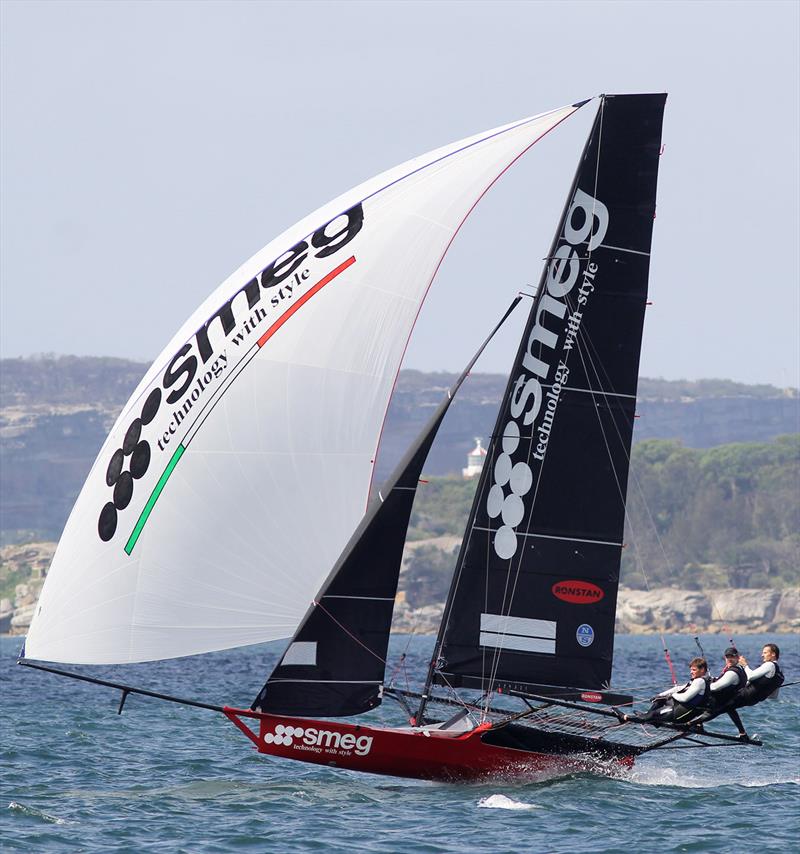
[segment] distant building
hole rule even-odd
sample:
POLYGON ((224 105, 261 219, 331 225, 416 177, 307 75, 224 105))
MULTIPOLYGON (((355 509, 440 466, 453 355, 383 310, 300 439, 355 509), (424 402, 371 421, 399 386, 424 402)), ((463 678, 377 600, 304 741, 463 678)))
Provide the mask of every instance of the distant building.
POLYGON ((482 446, 480 437, 476 437, 476 446, 467 456, 467 467, 461 470, 464 478, 470 478, 481 473, 487 452, 482 446))

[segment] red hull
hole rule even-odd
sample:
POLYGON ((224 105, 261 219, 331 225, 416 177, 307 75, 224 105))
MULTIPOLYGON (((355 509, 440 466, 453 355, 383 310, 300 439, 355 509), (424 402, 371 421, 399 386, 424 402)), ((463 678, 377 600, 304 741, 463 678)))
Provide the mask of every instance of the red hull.
MULTIPOLYGON (((345 723, 271 715, 225 707, 225 714, 255 745, 260 753, 327 766, 378 774, 437 781, 464 781, 501 777, 535 776, 544 772, 586 770, 586 759, 562 754, 551 754, 506 748, 484 743, 481 737, 492 727, 488 723, 467 732, 453 732, 404 728, 379 728, 345 723), (256 735, 242 718, 259 720, 259 729, 256 735)), ((615 764, 629 768, 634 762, 631 756, 615 758, 615 764)))

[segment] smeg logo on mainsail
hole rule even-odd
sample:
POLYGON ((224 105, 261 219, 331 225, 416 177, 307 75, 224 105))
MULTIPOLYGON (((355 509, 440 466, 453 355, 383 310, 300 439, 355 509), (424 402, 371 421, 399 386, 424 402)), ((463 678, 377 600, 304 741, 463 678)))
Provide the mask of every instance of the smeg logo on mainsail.
POLYGON ((153 447, 142 436, 143 428, 153 424, 162 403, 177 407, 160 421, 164 421, 150 441, 161 451, 165 450, 194 405, 206 391, 229 367, 229 357, 224 345, 230 340, 238 346, 242 333, 233 340, 228 337, 240 325, 248 336, 268 316, 266 308, 278 308, 284 300, 290 300, 305 284, 311 273, 304 265, 311 259, 324 259, 334 255, 351 241, 362 230, 364 219, 363 205, 359 203, 333 219, 290 248, 239 289, 199 327, 190 340, 177 351, 165 369, 159 384, 148 395, 140 411, 128 425, 121 447, 115 449, 107 464, 105 481, 114 492, 101 510, 98 521, 98 533, 101 540, 110 541, 116 533, 119 514, 127 508, 133 497, 134 481, 143 477, 150 466, 153 447), (210 334, 214 321, 220 321, 214 344, 210 334), (267 306, 259 305, 263 299, 269 300, 267 306), (243 293, 247 303, 239 299, 243 293))
MULTIPOLYGON (((605 204, 577 188, 565 218, 562 237, 547 267, 544 284, 545 288, 537 302, 535 320, 511 395, 510 418, 503 428, 502 452, 497 458, 494 468, 494 482, 487 496, 486 509, 490 519, 501 517, 503 525, 495 532, 493 547, 500 559, 511 559, 518 549, 516 528, 525 516, 526 510, 523 500, 533 486, 533 472, 527 461, 513 462, 512 458, 520 446, 521 436, 519 420, 535 434, 538 428, 542 439, 533 456, 542 459, 561 390, 569 373, 565 358, 556 360, 555 355, 571 348, 574 342, 577 328, 573 316, 565 329, 557 333, 545 327, 544 318, 547 314, 563 322, 567 309, 566 297, 572 291, 581 275, 593 278, 598 266, 591 263, 586 266, 576 247, 586 243, 588 253, 601 244, 609 225, 609 213, 605 204), (549 391, 541 426, 537 424, 545 396, 541 384, 552 377, 555 383, 549 391), (545 357, 544 349, 552 351, 548 359, 533 355, 536 343, 541 344, 540 356, 545 357)), ((580 304, 584 304, 591 284, 581 286, 580 304)))

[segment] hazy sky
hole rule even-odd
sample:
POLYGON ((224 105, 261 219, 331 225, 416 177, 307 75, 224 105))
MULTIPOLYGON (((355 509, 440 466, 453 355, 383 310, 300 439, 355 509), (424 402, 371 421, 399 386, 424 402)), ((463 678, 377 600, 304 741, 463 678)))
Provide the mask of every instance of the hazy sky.
MULTIPOLYGON (((46 352, 154 358, 189 314, 223 279, 283 229, 336 195, 385 168, 461 137, 602 92, 668 91, 648 311, 641 374, 669 378, 721 377, 796 386, 800 381, 800 288, 798 272, 799 4, 795 2, 425 2, 13 2, 2 0, 2 290, 0 294, 0 351, 4 357, 46 352)), ((486 198, 458 237, 434 287, 405 363, 408 368, 459 370, 521 285, 536 283, 593 113, 585 108, 532 150, 486 198)), ((507 372, 514 343, 503 339, 480 361, 479 370, 507 372)))

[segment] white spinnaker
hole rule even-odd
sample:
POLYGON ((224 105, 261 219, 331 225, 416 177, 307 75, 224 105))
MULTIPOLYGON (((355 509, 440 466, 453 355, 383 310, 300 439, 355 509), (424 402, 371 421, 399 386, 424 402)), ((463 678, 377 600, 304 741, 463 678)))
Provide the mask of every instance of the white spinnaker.
POLYGON ((71 513, 49 572, 26 643, 27 658, 87 664, 134 662, 183 656, 290 636, 364 513, 379 434, 408 337, 433 276, 456 231, 483 192, 516 157, 577 108, 570 106, 481 134, 428 153, 369 180, 316 211, 272 241, 231 276, 194 312, 149 370, 112 429, 71 513), (231 299, 227 331, 216 313, 231 299))

